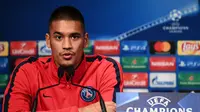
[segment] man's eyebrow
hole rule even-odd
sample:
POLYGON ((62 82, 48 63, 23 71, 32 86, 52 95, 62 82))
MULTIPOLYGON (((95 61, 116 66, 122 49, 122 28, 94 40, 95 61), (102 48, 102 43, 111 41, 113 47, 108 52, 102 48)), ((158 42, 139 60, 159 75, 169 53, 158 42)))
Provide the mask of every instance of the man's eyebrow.
POLYGON ((62 35, 62 33, 60 32, 56 32, 58 31, 54 32, 53 34, 57 34, 62 35))
POLYGON ((70 35, 74 35, 81 36, 81 33, 75 32, 70 34, 70 35))
MULTIPOLYGON (((73 32, 68 35, 70 36, 84 36, 80 33, 78 32, 73 32)), ((55 34, 60 35, 64 35, 60 32, 56 31, 52 34, 57 35, 55 34)))
POLYGON ((69 34, 69 36, 81 36, 79 37, 84 36, 82 34, 78 32, 74 32, 74 33, 69 34))

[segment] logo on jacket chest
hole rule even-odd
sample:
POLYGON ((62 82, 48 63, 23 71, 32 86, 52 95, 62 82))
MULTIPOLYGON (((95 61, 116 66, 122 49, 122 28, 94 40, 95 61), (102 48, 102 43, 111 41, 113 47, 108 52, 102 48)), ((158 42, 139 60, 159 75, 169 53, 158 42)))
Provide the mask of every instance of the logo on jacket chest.
MULTIPOLYGON (((83 87, 80 93, 80 95, 82 99, 83 100, 87 102, 90 102, 94 100, 96 96, 96 92, 90 89, 84 88, 83 87)), ((91 88, 93 87, 88 87, 91 88)))

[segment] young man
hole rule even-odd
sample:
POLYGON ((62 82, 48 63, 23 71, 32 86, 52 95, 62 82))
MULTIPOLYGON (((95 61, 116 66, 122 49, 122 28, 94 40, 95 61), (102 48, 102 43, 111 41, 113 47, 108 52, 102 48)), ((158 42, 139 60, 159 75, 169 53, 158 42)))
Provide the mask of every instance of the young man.
MULTIPOLYGON (((73 83, 97 89, 101 94, 105 102, 106 108, 108 112, 112 112, 116 111, 115 98, 116 100, 116 92, 122 92, 123 88, 123 79, 121 66, 117 62, 112 59, 105 56, 100 55, 86 56, 83 51, 88 45, 88 35, 85 31, 84 19, 82 15, 76 8, 69 6, 63 6, 56 9, 52 14, 49 20, 49 33, 46 34, 46 43, 48 47, 52 49, 52 56, 43 58, 30 58, 24 61, 17 66, 13 72, 8 85, 6 89, 4 98, 3 107, 3 112, 22 111, 29 111, 32 109, 37 90, 41 88, 59 83, 58 70, 59 66, 66 67, 72 66, 76 69, 72 79, 73 83)), ((66 71, 64 75, 60 80, 60 85, 39 91, 36 111, 52 112, 100 112, 101 110, 99 102, 99 96, 96 92, 86 89, 72 85, 69 80, 69 75, 66 71)))

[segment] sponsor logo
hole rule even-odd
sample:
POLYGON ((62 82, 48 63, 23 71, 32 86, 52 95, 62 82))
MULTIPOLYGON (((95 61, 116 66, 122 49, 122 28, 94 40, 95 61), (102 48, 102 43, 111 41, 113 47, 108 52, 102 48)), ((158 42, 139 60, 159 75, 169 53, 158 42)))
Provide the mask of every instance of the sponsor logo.
POLYGON ((117 50, 119 48, 116 46, 96 46, 95 49, 98 50, 117 50))
POLYGON ((169 106, 168 105, 171 101, 168 99, 162 96, 154 96, 156 97, 152 97, 149 99, 147 101, 148 104, 152 106, 150 107, 154 107, 156 105, 161 105, 165 107, 169 106))
POLYGON ((6 74, 0 74, 0 88, 5 88, 7 84, 8 79, 8 75, 6 74))
POLYGON ((0 68, 6 68, 8 63, 8 59, 6 58, 0 58, 0 68))
POLYGON ((8 58, 0 58, 0 72, 7 72, 8 70, 8 58))
POLYGON ((198 43, 183 43, 182 46, 182 50, 183 52, 192 51, 196 51, 200 50, 199 48, 200 48, 198 43))
POLYGON ((178 41, 178 54, 181 55, 200 55, 200 41, 178 41))
POLYGON ((97 54, 112 55, 119 55, 120 51, 119 49, 120 45, 118 41, 95 41, 94 44, 94 53, 97 54))
POLYGON ((153 71, 175 71, 176 69, 176 58, 174 57, 150 57, 149 62, 150 60, 150 70, 153 71))
POLYGON ((184 26, 180 24, 179 20, 181 19, 183 13, 179 10, 175 9, 171 11, 169 15, 170 19, 172 20, 172 24, 171 25, 163 26, 163 30, 166 31, 168 31, 170 33, 183 33, 184 31, 188 31, 189 29, 189 27, 188 26, 184 26))
POLYGON ((174 73, 150 73, 150 87, 159 88, 172 88, 176 87, 176 74, 174 73))
POLYGON ((190 80, 188 81, 193 81, 194 80, 194 76, 190 76, 188 79, 190 80))
POLYGON ((42 53, 45 53, 50 54, 51 53, 51 49, 50 49, 45 45, 43 46, 42 46, 40 50, 41 50, 42 53))
POLYGON ((51 49, 47 47, 46 42, 44 41, 39 41, 38 44, 38 50, 39 52, 37 53, 41 56, 42 55, 46 55, 44 56, 48 55, 51 55, 51 49))
POLYGON ((178 66, 180 70, 199 70, 200 68, 200 58, 198 57, 179 57, 178 60, 178 66))
POLYGON ((180 20, 182 16, 182 12, 178 10, 175 9, 170 12, 170 17, 172 21, 179 21, 180 20))
POLYGON ((121 44, 121 49, 122 53, 121 51, 122 55, 124 53, 131 53, 129 54, 134 53, 146 53, 147 49, 147 41, 122 41, 121 44))
POLYGON ((173 102, 168 98, 163 96, 154 96, 150 98, 146 101, 149 106, 150 104, 150 108, 144 108, 132 107, 128 107, 126 110, 126 112, 192 112, 192 108, 169 108, 168 105, 173 102))
POLYGON ((10 52, 12 56, 17 56, 32 55, 36 55, 36 42, 34 41, 13 41, 12 43, 11 41, 11 45, 10 48, 11 46, 10 52))
POLYGON ((7 63, 3 62, 5 63, 1 63, 0 66, 0 68, 6 68, 7 67, 7 63))
POLYGON ((89 41, 89 44, 87 48, 84 48, 84 53, 87 54, 93 54, 93 49, 94 41, 89 41))
POLYGON ((148 85, 148 74, 146 73, 124 73, 124 78, 123 76, 124 80, 124 86, 127 87, 147 87, 148 85))
POLYGON ((174 85, 174 82, 172 81, 160 81, 158 80, 158 76, 156 76, 156 77, 152 79, 152 82, 155 86, 155 84, 158 85, 174 85))
POLYGON ((154 46, 154 49, 158 52, 168 52, 171 48, 171 44, 170 46, 169 42, 164 42, 166 41, 162 42, 156 42, 154 46))
POLYGON ((128 46, 129 45, 124 45, 122 48, 122 50, 127 51, 129 51, 130 50, 128 46))
POLYGON ((150 53, 153 54, 175 54, 175 43, 172 41, 153 41, 149 43, 150 45, 150 53))
POLYGON ((139 71, 146 71, 148 68, 148 58, 146 57, 140 56, 142 57, 123 57, 121 58, 122 60, 121 59, 122 65, 123 70, 127 71, 131 71, 129 72, 134 71, 132 72, 139 71))
MULTIPOLYGON (((84 88, 83 87, 80 94, 82 99, 83 100, 87 102, 90 102, 94 100, 96 96, 96 92, 90 89, 84 88)), ((93 87, 88 87, 91 88, 93 87)))
POLYGON ((180 72, 178 76, 179 80, 179 87, 184 88, 199 88, 200 84, 200 73, 198 72, 180 72))
POLYGON ((8 42, 4 41, 6 42, 2 42, 1 40, 0 45, 0 56, 8 56, 8 42))
POLYGON ((0 53, 4 51, 4 44, 1 44, 0 42, 0 53))

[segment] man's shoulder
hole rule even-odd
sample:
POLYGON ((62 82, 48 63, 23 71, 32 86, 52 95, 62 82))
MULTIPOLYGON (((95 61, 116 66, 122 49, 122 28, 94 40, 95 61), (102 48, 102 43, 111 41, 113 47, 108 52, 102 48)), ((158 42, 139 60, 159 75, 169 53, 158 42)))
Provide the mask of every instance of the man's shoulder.
POLYGON ((16 67, 16 68, 21 69, 29 69, 27 70, 33 69, 38 67, 36 66, 39 66, 48 62, 50 62, 51 58, 52 57, 28 57, 26 58, 19 63, 16 67))
POLYGON ((118 59, 114 57, 115 58, 108 56, 103 55, 97 54, 99 55, 95 54, 97 55, 86 55, 86 61, 89 62, 101 62, 101 64, 106 64, 104 63, 113 64, 119 64, 119 59, 118 59))
POLYGON ((39 63, 43 63, 44 64, 50 62, 52 58, 51 56, 46 56, 44 57, 39 57, 37 61, 39 63))

